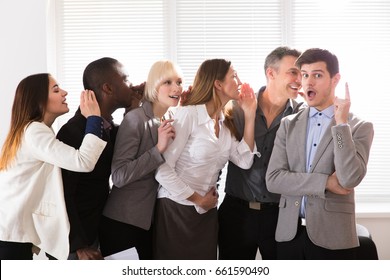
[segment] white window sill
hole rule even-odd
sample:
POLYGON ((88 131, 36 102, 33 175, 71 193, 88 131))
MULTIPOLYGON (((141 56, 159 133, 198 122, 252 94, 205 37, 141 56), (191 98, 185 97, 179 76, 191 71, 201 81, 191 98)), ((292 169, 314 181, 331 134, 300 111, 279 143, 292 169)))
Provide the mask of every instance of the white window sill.
POLYGON ((356 217, 359 218, 390 218, 390 203, 388 202, 358 202, 360 203, 356 203, 356 217))

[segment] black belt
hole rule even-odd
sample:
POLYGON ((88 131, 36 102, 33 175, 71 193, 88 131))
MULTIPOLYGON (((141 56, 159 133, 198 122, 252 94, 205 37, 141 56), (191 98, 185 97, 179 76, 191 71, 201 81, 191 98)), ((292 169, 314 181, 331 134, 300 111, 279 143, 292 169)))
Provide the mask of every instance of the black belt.
POLYGON ((272 208, 277 208, 279 204, 280 203, 272 202, 259 202, 253 201, 249 202, 233 196, 226 194, 225 197, 227 199, 235 202, 245 206, 249 208, 249 209, 258 210, 262 210, 272 208))

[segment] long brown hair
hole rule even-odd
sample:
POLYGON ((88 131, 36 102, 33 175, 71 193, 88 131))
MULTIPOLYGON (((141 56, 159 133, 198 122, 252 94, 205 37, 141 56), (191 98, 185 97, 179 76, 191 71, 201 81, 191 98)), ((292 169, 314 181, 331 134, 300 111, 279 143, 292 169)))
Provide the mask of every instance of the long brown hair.
POLYGON ((214 90, 214 83, 216 80, 223 81, 230 68, 231 62, 224 59, 210 59, 204 61, 200 66, 195 77, 190 93, 188 95, 182 103, 183 106, 190 105, 195 105, 204 104, 212 100, 213 100, 214 107, 215 111, 220 107, 222 103, 220 99, 214 90))
MULTIPOLYGON (((183 92, 181 106, 205 104, 211 100, 213 100, 213 106, 215 111, 210 113, 214 113, 222 106, 222 102, 217 94, 215 94, 214 84, 215 80, 224 81, 225 78, 231 66, 231 61, 223 59, 210 59, 204 61, 199 68, 195 77, 193 85, 185 92, 183 92)), ((223 109, 223 112, 225 116, 225 124, 228 128, 233 136, 237 137, 238 135, 237 130, 233 122, 232 101, 229 101, 223 109)))
POLYGON ((15 157, 18 150, 21 144, 25 128, 33 121, 42 121, 44 116, 48 100, 49 86, 49 80, 50 74, 46 73, 42 73, 29 76, 22 80, 17 87, 12 108, 10 128, 1 151, 0 164, 0 170, 6 170, 7 168, 15 157))
POLYGON ((224 110, 224 114, 225 118, 224 123, 234 137, 239 141, 241 141, 242 137, 239 133, 236 127, 234 122, 234 118, 233 101, 231 100, 225 105, 224 110))

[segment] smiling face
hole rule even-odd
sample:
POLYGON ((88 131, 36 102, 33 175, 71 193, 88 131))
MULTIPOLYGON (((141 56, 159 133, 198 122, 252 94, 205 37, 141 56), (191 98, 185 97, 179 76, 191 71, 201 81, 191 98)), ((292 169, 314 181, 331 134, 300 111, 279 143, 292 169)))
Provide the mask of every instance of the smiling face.
POLYGON ((182 83, 182 78, 176 75, 175 76, 168 78, 164 79, 157 88, 157 97, 158 101, 162 106, 167 108, 177 106, 179 102, 179 100, 183 90, 182 83))
POLYGON ((292 56, 288 55, 282 58, 279 63, 277 70, 273 70, 274 72, 272 78, 275 85, 277 89, 276 92, 281 95, 287 99, 293 99, 297 98, 299 89, 301 88, 301 74, 299 70, 295 64, 297 57, 292 56))
POLYGON ((306 101, 309 107, 314 107, 320 111, 324 110, 333 104, 335 96, 335 89, 340 78, 340 74, 336 74, 333 78, 331 78, 326 66, 325 62, 320 61, 310 64, 303 64, 301 67, 302 80, 302 84, 306 101))
POLYGON ((68 112, 69 110, 68 106, 66 102, 66 98, 65 98, 68 93, 64 90, 60 88, 57 82, 53 77, 49 76, 49 88, 48 99, 45 112, 44 115, 44 121, 47 125, 51 126, 51 125, 57 117, 64 114, 68 112))

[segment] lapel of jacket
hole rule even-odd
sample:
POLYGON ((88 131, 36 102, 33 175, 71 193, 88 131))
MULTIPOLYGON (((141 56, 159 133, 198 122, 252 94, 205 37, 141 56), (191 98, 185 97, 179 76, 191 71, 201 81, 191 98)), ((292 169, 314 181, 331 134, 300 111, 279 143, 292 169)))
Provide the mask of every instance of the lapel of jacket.
POLYGON ((299 168, 301 172, 306 172, 306 143, 307 129, 307 125, 309 113, 309 108, 308 108, 299 113, 297 114, 299 114, 294 128, 292 128, 292 132, 296 135, 298 136, 294 139, 296 139, 296 143, 293 144, 296 148, 296 152, 298 159, 299 164, 299 168))
POLYGON ((333 118, 326 130, 320 142, 316 153, 313 159, 312 166, 312 168, 310 169, 314 170, 319 161, 322 157, 328 147, 332 142, 333 138, 332 136, 331 129, 336 124, 334 118, 333 118))
POLYGON ((148 101, 144 101, 144 102, 142 105, 143 108, 146 116, 147 116, 148 120, 147 123, 149 130, 149 132, 154 144, 157 144, 158 138, 158 129, 153 129, 153 128, 155 125, 156 120, 155 119, 153 112, 152 104, 148 101))

